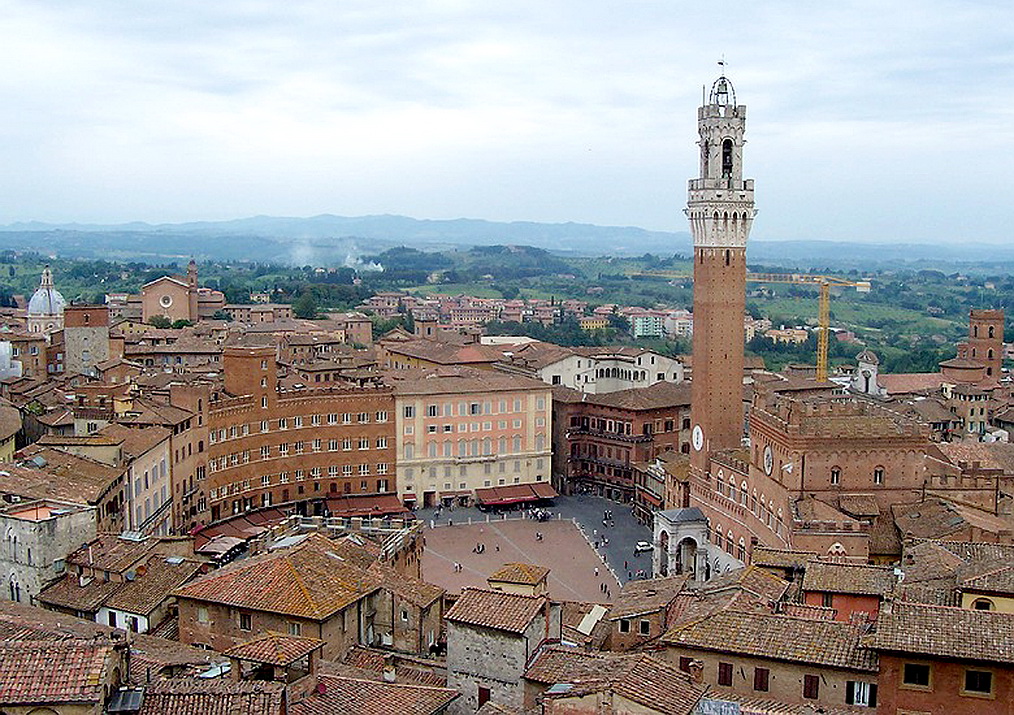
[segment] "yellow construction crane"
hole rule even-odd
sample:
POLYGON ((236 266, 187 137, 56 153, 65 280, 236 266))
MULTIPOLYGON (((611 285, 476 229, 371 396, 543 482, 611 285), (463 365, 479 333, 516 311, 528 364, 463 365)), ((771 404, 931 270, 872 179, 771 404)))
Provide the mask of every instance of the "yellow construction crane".
POLYGON ((864 293, 870 292, 872 284, 868 281, 854 281, 826 275, 802 274, 747 273, 747 281, 765 283, 784 283, 800 285, 815 285, 819 287, 818 341, 816 368, 816 377, 818 381, 826 381, 828 377, 828 360, 830 309, 830 287, 855 287, 857 292, 864 293))
MULTIPOLYGON (((819 290, 818 339, 818 347, 816 365, 816 376, 819 381, 827 381, 828 373, 829 326, 830 318, 830 287, 854 287, 860 293, 870 292, 872 284, 868 281, 854 281, 833 276, 810 274, 792 274, 758 273, 748 272, 746 278, 748 282, 771 283, 780 283, 817 286, 819 290)), ((660 271, 647 271, 631 274, 674 279, 692 279, 692 275, 682 272, 660 271)))

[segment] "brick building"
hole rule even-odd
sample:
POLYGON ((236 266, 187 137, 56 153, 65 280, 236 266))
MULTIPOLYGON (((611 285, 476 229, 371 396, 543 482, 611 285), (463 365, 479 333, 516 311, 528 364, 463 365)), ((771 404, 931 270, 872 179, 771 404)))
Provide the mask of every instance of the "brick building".
POLYGON ((877 654, 862 645, 863 632, 853 625, 833 621, 736 610, 725 610, 673 629, 662 638, 662 658, 688 671, 693 661, 699 661, 703 667, 703 678, 717 696, 727 693, 742 697, 763 698, 779 702, 823 708, 876 704, 877 676, 877 654))
POLYGON ((355 495, 376 495, 394 492, 395 437, 394 400, 392 389, 375 383, 359 386, 343 383, 288 389, 279 388, 274 347, 252 348, 229 347, 224 351, 224 391, 209 393, 207 421, 209 431, 208 484, 210 519, 214 521, 255 508, 276 504, 297 504, 300 510, 321 513, 324 499, 355 495))
POLYGON ((634 500, 636 464, 651 461, 666 451, 690 452, 690 389, 688 385, 660 382, 650 388, 639 388, 599 394, 584 394, 565 388, 554 388, 554 472, 559 490, 565 494, 587 490, 628 504, 634 500))
POLYGON ((204 645, 222 651, 269 631, 324 640, 324 658, 340 659, 355 645, 383 645, 415 653, 424 652, 439 638, 442 613, 442 590, 424 583, 406 572, 378 565, 370 550, 347 539, 335 541, 317 534, 296 538, 296 544, 235 562, 177 590, 181 642, 204 645))
POLYGON ((958 715, 1014 713, 1014 614, 909 603, 897 601, 882 612, 876 631, 869 639, 869 647, 879 655, 879 706, 882 712, 947 713, 958 715))

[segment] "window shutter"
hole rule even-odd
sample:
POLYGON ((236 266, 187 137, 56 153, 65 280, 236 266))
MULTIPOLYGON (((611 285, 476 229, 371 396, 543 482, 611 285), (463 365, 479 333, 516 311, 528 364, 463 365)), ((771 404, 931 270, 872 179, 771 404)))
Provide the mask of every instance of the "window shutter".
POLYGON ((855 700, 855 681, 847 681, 846 686, 845 703, 850 705, 854 704, 855 700))

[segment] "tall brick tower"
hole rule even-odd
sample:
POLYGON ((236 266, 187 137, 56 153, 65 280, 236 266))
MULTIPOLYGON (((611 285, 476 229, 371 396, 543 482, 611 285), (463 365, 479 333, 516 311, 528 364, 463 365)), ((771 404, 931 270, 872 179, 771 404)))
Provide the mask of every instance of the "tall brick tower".
POLYGON ((694 242, 694 282, 691 415, 692 427, 691 467, 699 474, 706 470, 708 452, 740 446, 743 429, 742 383, 744 364, 744 324, 746 267, 745 260, 746 244, 754 215, 753 180, 743 179, 742 165, 746 112, 746 106, 737 105, 733 85, 723 74, 713 83, 707 103, 698 110, 700 161, 699 177, 689 181, 687 213, 694 242))

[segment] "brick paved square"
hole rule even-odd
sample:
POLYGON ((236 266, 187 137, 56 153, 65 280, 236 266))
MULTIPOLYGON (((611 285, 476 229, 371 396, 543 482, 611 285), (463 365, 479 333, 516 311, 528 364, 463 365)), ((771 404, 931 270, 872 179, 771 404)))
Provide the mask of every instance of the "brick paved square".
POLYGON ((423 578, 457 595, 463 587, 488 587, 485 579, 505 563, 518 562, 537 564, 551 569, 548 581, 550 595, 553 599, 609 603, 617 596, 620 586, 600 557, 572 522, 564 520, 537 522, 529 520, 492 520, 481 524, 445 526, 425 530, 426 547, 422 560, 423 578), (485 545, 485 553, 477 554, 473 551, 479 542, 485 545), (462 572, 454 573, 454 562, 462 563, 462 572), (602 583, 607 585, 609 595, 599 590, 602 583), (542 532, 542 541, 536 540, 535 532, 542 532))

